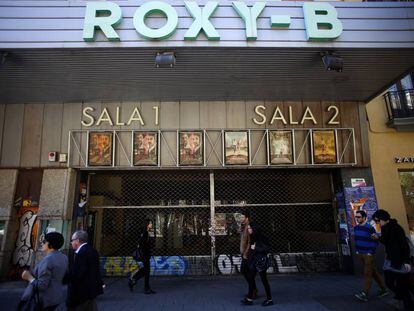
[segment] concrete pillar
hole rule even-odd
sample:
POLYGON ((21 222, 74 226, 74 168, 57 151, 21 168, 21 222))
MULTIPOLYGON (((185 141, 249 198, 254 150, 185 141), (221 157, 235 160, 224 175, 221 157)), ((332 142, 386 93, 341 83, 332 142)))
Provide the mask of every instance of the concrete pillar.
POLYGON ((16 214, 13 207, 14 196, 18 173, 18 169, 0 169, 0 221, 4 227, 4 234, 2 239, 0 242, 0 279, 5 279, 9 267, 14 248, 14 241, 16 240, 17 224, 16 214))
MULTIPOLYGON (((54 231, 61 232, 65 238, 64 251, 68 251, 70 242, 72 214, 75 194, 76 180, 76 171, 72 169, 45 169, 43 173, 42 185, 39 206, 38 218, 40 222, 39 225, 39 234, 49 231, 54 231)), ((36 263, 42 257, 39 250, 36 255, 36 263)))

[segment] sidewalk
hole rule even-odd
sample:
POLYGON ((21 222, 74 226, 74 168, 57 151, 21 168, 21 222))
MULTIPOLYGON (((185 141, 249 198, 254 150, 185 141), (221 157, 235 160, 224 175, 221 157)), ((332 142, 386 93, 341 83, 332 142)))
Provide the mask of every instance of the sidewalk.
MULTIPOLYGON (((310 275, 297 274, 293 275, 270 275, 269 279, 275 305, 264 308, 260 305, 264 298, 264 291, 258 276, 257 281, 260 297, 253 306, 244 306, 239 303, 247 289, 247 285, 241 276, 231 277, 226 276, 202 277, 152 277, 151 285, 158 293, 154 295, 143 295, 143 281, 139 281, 132 294, 128 289, 126 279, 112 278, 106 280, 105 294, 98 298, 99 310, 149 310, 153 311, 172 310, 186 310, 190 311, 201 310, 221 310, 225 311, 236 310, 290 310, 294 311, 333 310, 356 311, 361 310, 395 310, 392 305, 392 294, 381 299, 374 297, 367 303, 359 302, 352 294, 361 289, 363 277, 338 274, 314 274, 310 275)), ((0 310, 13 310, 24 287, 24 282, 9 282, 0 284, 0 310)), ((375 293, 377 289, 375 283, 371 291, 375 293)), ((57 310, 65 310, 63 304, 57 310)))

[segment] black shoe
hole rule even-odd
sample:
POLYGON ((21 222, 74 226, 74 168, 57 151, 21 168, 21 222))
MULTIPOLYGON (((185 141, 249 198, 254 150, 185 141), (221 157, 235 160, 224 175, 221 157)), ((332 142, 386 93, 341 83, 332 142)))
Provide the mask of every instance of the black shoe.
POLYGON ((274 304, 272 300, 265 300, 262 304, 262 306, 270 306, 274 304))
MULTIPOLYGON (((253 292, 251 299, 254 300, 258 298, 258 291, 256 288, 253 292)), ((249 298, 249 294, 247 294, 246 293, 245 298, 249 298)))
POLYGON ((258 297, 258 291, 256 288, 253 292, 252 299, 257 299, 258 297))
POLYGON ((253 305, 253 300, 247 298, 243 298, 245 299, 241 300, 241 303, 245 305, 253 305))
POLYGON ((155 291, 151 289, 147 289, 147 291, 146 289, 144 293, 147 294, 155 294, 156 292, 155 291))
POLYGON ((128 279, 128 286, 130 291, 133 292, 134 282, 130 279, 128 279))

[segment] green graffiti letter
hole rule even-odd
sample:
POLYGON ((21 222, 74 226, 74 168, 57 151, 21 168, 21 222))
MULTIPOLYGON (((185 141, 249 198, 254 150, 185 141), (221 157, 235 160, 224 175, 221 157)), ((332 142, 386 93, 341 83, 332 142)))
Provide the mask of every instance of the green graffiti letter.
POLYGON ((266 2, 256 2, 251 9, 247 6, 244 2, 236 1, 232 3, 234 8, 240 17, 244 20, 246 28, 246 36, 247 40, 257 40, 257 19, 265 7, 266 2))
POLYGON ((173 7, 169 4, 163 2, 157 1, 151 1, 143 4, 135 13, 133 19, 133 24, 137 31, 143 38, 151 40, 159 40, 166 39, 172 35, 175 31, 177 27, 178 23, 178 17, 177 13, 173 7), (145 24, 145 19, 152 14, 160 14, 164 15, 167 19, 167 23, 162 27, 158 29, 153 29, 149 27, 145 24))
POLYGON ((331 4, 327 3, 309 2, 303 3, 303 8, 307 38, 308 40, 313 41, 327 41, 332 40, 337 38, 341 35, 343 28, 342 23, 338 20, 337 15, 337 11, 331 4))
POLYGON ((120 39, 113 27, 117 25, 121 22, 122 17, 122 13, 121 9, 117 4, 109 2, 88 2, 86 6, 85 18, 84 20, 83 37, 84 41, 94 41, 94 34, 96 29, 100 28, 103 32, 106 37, 111 41, 119 41, 120 39), (97 14, 109 14, 109 16, 102 16, 98 17, 97 14))
POLYGON ((193 23, 189 29, 186 33, 184 37, 185 40, 196 40, 197 37, 200 31, 203 30, 209 40, 220 40, 220 36, 214 27, 209 20, 210 16, 214 13, 218 6, 218 2, 207 2, 203 9, 198 6, 196 2, 192 1, 185 1, 185 6, 187 10, 191 15, 194 19, 193 23))

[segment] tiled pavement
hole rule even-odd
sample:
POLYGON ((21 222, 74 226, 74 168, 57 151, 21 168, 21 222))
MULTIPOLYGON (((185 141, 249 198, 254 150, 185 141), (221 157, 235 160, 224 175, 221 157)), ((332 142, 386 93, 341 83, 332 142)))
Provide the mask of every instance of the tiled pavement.
MULTIPOLYGON (((98 298, 99 310, 149 310, 154 311, 169 310, 221 310, 225 311, 232 310, 290 310, 294 311, 333 310, 343 311, 373 310, 377 311, 394 310, 392 295, 382 298, 373 297, 369 302, 363 303, 356 300, 353 295, 362 286, 362 278, 357 276, 338 274, 294 274, 289 275, 270 275, 269 279, 275 305, 264 308, 260 305, 264 298, 264 294, 259 277, 257 280, 260 296, 253 306, 242 306, 239 301, 247 290, 247 286, 242 276, 186 277, 155 277, 151 279, 151 285, 158 292, 154 295, 144 295, 142 280, 137 286, 132 294, 128 289, 126 279, 114 278, 106 280, 105 294, 98 298)), ((0 310, 15 310, 20 295, 24 287, 24 282, 8 282, 0 284, 0 310)), ((57 310, 65 310, 63 304, 57 310)), ((373 285, 372 291, 376 292, 377 287, 373 285)))

